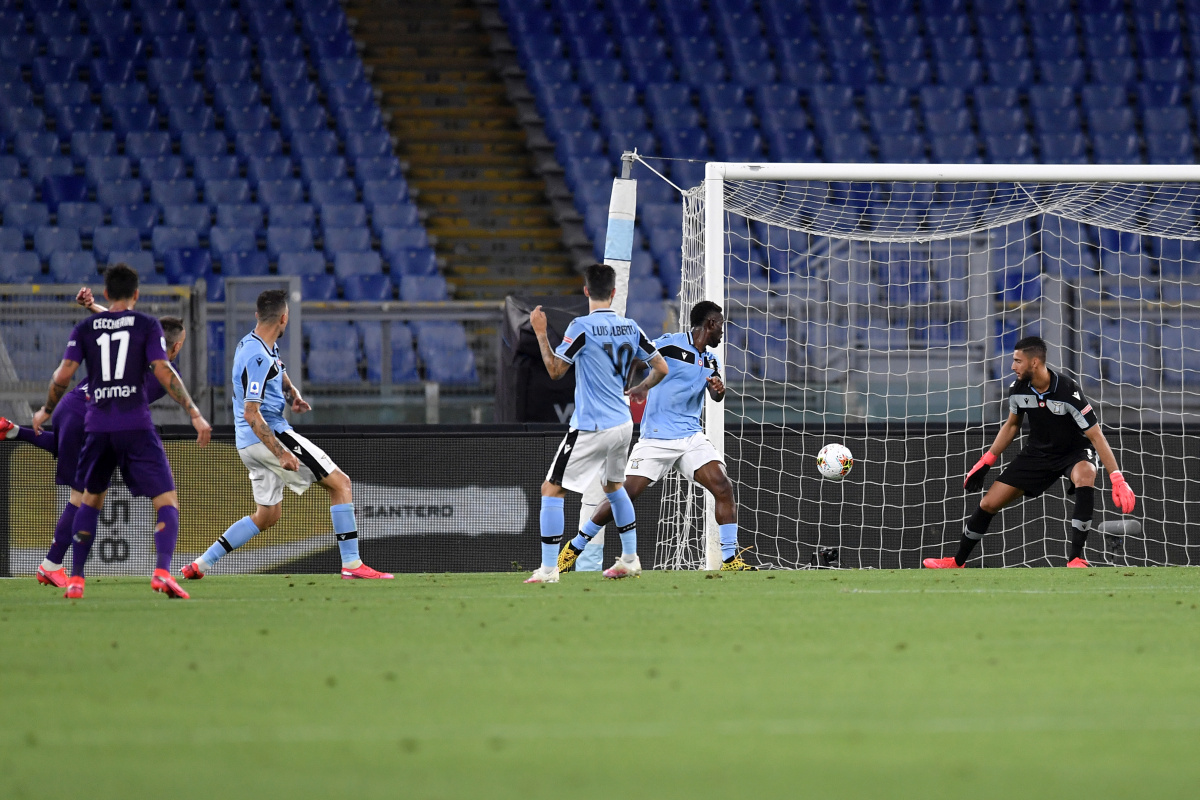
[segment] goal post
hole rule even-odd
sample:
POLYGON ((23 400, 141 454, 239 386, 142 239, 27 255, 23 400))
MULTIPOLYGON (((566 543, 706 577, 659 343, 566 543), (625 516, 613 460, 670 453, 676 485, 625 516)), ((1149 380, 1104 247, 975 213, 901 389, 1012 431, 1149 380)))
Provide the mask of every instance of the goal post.
MULTIPOLYGON (((703 183, 684 194, 681 323, 698 300, 709 299, 726 308, 727 334, 718 351, 730 391, 723 405, 707 400, 704 429, 725 459, 738 494, 742 540, 766 567, 803 567, 821 550, 836 550, 844 567, 911 567, 955 543, 976 500, 961 489, 962 474, 987 446, 1002 418, 1012 345, 1018 335, 1039 334, 1050 343, 1049 365, 1078 377, 1140 498, 1130 526, 1108 503, 1106 477, 1097 511, 1087 554, 1098 563, 1155 564, 1200 562, 1200 538, 1188 537, 1189 503, 1198 497, 1195 469, 1184 458, 1200 425, 1200 167, 1172 165, 708 164, 703 183), (842 484, 819 480, 813 457, 824 441, 847 441, 858 462, 842 484)), ((1005 511, 981 549, 986 566, 1055 565, 1065 551, 1070 499, 1056 488, 1005 511)), ((666 481, 656 566, 716 570, 720 559, 712 498, 683 480, 666 481)))

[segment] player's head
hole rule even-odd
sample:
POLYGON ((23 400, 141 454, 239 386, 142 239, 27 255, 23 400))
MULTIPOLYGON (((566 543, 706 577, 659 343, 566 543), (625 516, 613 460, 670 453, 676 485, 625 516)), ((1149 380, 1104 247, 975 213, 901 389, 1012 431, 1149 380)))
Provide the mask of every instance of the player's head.
POLYGON ((129 301, 136 302, 139 292, 139 279, 136 270, 124 263, 118 263, 108 267, 105 272, 105 296, 110 302, 129 301))
POLYGON ((1034 375, 1036 371, 1045 367, 1047 355, 1047 344, 1041 337, 1029 336, 1019 340, 1014 347, 1012 370, 1020 380, 1030 380, 1034 375))
POLYGON ((585 293, 593 302, 604 304, 611 303, 615 294, 616 278, 615 271, 611 266, 601 263, 595 263, 587 267, 585 274, 585 293))
POLYGON ((266 290, 258 296, 256 304, 256 316, 259 326, 276 329, 276 336, 281 335, 286 327, 288 320, 287 290, 266 290))
POLYGON ((721 342, 723 335, 723 327, 724 319, 721 307, 714 302, 705 300, 698 303, 693 307, 690 313, 690 320, 693 330, 702 328, 707 331, 706 343, 711 346, 715 346, 721 342))
POLYGON ((168 359, 170 361, 174 361, 183 347, 186 336, 186 330, 182 319, 171 316, 164 316, 159 319, 164 334, 168 359))

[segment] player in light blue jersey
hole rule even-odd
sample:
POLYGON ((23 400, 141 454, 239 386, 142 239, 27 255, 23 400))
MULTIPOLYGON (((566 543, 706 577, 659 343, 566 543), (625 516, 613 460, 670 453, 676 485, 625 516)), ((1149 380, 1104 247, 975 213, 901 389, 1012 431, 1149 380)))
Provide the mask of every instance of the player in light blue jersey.
POLYGON ((392 574, 378 572, 360 561, 351 479, 317 446, 294 430, 283 415, 290 395, 293 413, 302 413, 312 409, 288 377, 277 344, 289 321, 286 290, 269 290, 257 297, 255 329, 238 343, 232 376, 236 445, 241 460, 247 466, 257 508, 254 513, 233 523, 201 557, 181 570, 186 579, 200 579, 225 555, 276 523, 281 517, 284 486, 299 495, 315 482, 329 493, 331 502, 330 514, 342 562, 342 579, 392 579, 392 574))
MULTIPOLYGON (((630 455, 624 489, 633 500, 672 469, 711 492, 715 500, 715 516, 719 527, 724 571, 754 570, 737 551, 738 532, 735 493, 720 456, 703 432, 701 417, 706 391, 716 402, 724 399, 725 389, 716 355, 707 349, 722 342, 724 320, 721 308, 713 302, 704 301, 694 306, 690 316, 692 331, 666 334, 655 341, 654 345, 670 366, 669 376, 649 393, 640 429, 640 438, 630 455)), ((589 542, 613 516, 610 502, 600 504, 580 532, 560 553, 558 564, 560 572, 569 570, 589 542)))
POLYGON ((531 311, 531 323, 539 342, 543 361, 552 379, 560 379, 575 365, 575 407, 568 432, 558 450, 543 484, 540 523, 543 563, 525 583, 550 583, 559 581, 558 553, 564 527, 564 499, 567 490, 581 493, 598 480, 602 481, 622 541, 622 554, 604 576, 612 579, 639 575, 642 569, 636 550, 636 531, 633 504, 622 486, 633 425, 624 389, 634 360, 642 360, 652 368, 645 380, 627 392, 631 397, 642 398, 668 374, 668 366, 635 322, 617 314, 610 308, 615 292, 616 273, 609 265, 593 264, 586 269, 585 292, 589 299, 589 314, 572 320, 558 349, 552 350, 548 341, 546 316, 540 306, 531 311))

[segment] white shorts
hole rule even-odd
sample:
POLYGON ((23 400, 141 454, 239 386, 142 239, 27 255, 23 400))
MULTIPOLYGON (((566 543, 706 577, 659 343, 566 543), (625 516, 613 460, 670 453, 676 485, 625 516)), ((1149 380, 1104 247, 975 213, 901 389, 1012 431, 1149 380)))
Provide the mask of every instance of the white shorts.
POLYGON ((625 480, 625 468, 633 426, 632 421, 615 427, 599 431, 586 431, 570 430, 558 448, 545 481, 581 494, 598 480, 608 483, 619 483, 625 480))
POLYGON ((275 434, 279 441, 300 460, 299 470, 291 471, 283 469, 276 455, 262 442, 257 442, 238 451, 240 458, 248 469, 255 503, 264 506, 273 506, 282 502, 284 485, 298 495, 303 494, 311 484, 324 478, 338 468, 326 453, 304 437, 293 430, 275 434))
POLYGON ((706 464, 715 461, 724 462, 704 433, 696 433, 686 438, 669 440, 641 438, 634 446, 628 462, 627 474, 641 476, 657 482, 673 468, 693 483, 695 472, 706 464))

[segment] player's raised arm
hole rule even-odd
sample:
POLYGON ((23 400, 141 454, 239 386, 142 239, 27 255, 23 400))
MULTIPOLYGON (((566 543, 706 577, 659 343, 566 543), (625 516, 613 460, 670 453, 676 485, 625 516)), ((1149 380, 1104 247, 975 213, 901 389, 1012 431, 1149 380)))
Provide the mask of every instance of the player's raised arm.
POLYGON ((572 322, 562 344, 567 345, 569 356, 555 351, 550 346, 547 335, 547 317, 539 304, 530 314, 531 325, 537 337, 543 362, 552 380, 560 380, 571 367, 574 353, 583 345, 584 335, 576 322, 572 322), (578 328, 577 335, 572 337, 573 330, 578 328), (572 348, 577 340, 579 345, 572 348))
POLYGON ((81 306, 93 313, 104 313, 108 308, 95 303, 93 294, 90 288, 86 287, 82 287, 77 294, 76 298, 76 302, 81 306))
POLYGON ((1129 486, 1119 468, 1114 454, 1098 424, 1094 425, 1084 433, 1096 450, 1103 465, 1108 472, 1112 487, 1112 492, 1114 503, 1123 513, 1128 514, 1134 510, 1136 499, 1135 494, 1129 486))
POLYGON ((207 445, 211 435, 211 426, 205 419, 194 403, 181 378, 168 361, 164 359, 157 359, 150 364, 155 377, 169 396, 188 412, 191 422, 197 433, 197 444, 202 447, 207 445))

